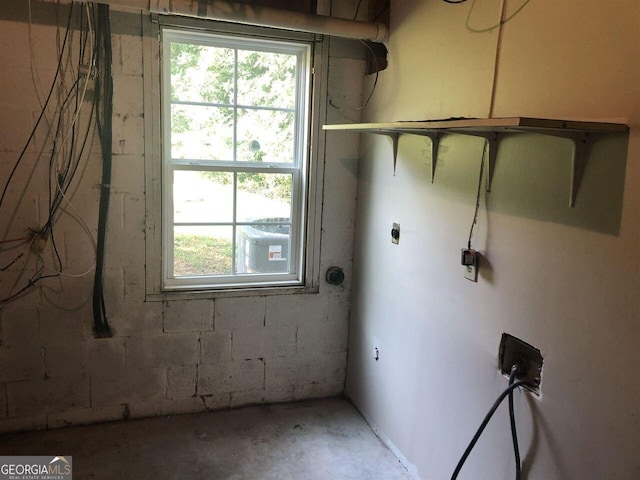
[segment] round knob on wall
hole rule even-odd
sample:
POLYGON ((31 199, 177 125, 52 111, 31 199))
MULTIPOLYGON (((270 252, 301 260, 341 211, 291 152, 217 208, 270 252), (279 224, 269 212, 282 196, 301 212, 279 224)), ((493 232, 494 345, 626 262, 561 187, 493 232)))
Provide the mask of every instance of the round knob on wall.
POLYGON ((345 276, 343 270, 339 267, 333 266, 327 269, 326 276, 326 280, 329 284, 339 286, 344 282, 345 276))

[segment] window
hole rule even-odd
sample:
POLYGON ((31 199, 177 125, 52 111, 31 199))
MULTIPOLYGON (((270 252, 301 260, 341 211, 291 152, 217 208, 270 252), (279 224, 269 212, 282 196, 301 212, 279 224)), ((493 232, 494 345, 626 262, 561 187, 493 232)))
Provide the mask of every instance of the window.
POLYGON ((311 61, 311 43, 307 42, 162 28, 162 52, 163 210, 163 286, 165 290, 244 287, 249 286, 300 285, 304 283, 309 156, 311 61))

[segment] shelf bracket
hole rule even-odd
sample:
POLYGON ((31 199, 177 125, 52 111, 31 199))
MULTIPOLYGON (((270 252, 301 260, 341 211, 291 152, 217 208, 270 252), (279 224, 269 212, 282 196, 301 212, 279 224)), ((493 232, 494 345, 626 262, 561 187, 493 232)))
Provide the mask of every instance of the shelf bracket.
POLYGON ((486 142, 488 153, 487 177, 486 190, 488 193, 490 190, 497 157, 499 139, 499 134, 496 132, 464 131, 455 131, 455 133, 484 138, 486 142))
POLYGON ((571 176, 569 188, 569 207, 574 208, 578 191, 580 186, 587 161, 587 154, 589 137, 587 133, 581 132, 550 132, 546 131, 542 134, 556 137, 569 139, 572 143, 573 148, 572 155, 571 176))
POLYGON ((399 135, 403 133, 430 137, 432 143, 431 182, 434 182, 440 140, 442 135, 450 133, 484 138, 489 151, 488 156, 487 180, 486 190, 490 192, 496 161, 500 137, 498 133, 532 133, 569 139, 573 145, 569 202, 570 207, 574 207, 588 159, 590 134, 603 134, 624 133, 628 135, 629 126, 621 123, 596 122, 518 117, 506 118, 465 118, 445 120, 391 122, 383 123, 371 123, 336 125, 324 125, 323 130, 337 130, 376 134, 388 136, 392 140, 394 176, 396 171, 399 135))
POLYGON ((444 133, 440 132, 426 132, 422 135, 428 137, 432 143, 431 157, 430 180, 432 184, 434 182, 436 166, 438 157, 438 153, 440 141, 444 133))
POLYGON ((390 138, 392 142, 393 156, 393 174, 395 177, 396 171, 398 148, 399 138, 400 134, 396 132, 379 132, 379 134, 384 135, 390 138))
POLYGON ((572 135, 571 139, 573 144, 570 191, 569 206, 574 209, 578 191, 586 165, 587 159, 587 149, 588 135, 584 133, 572 135))

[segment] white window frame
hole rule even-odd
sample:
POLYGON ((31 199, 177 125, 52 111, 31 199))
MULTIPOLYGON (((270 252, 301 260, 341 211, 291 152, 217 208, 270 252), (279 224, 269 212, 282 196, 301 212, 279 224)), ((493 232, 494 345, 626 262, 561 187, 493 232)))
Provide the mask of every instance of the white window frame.
MULTIPOLYGON (((312 293, 319 291, 319 279, 322 189, 324 162, 318 160, 324 157, 324 134, 321 129, 326 110, 322 92, 326 92, 327 40, 315 35, 207 21, 182 17, 152 16, 152 20, 145 28, 145 86, 153 95, 145 94, 145 152, 154 152, 153 156, 145 154, 147 192, 146 197, 147 212, 146 287, 147 300, 163 300, 173 298, 195 298, 225 296, 241 296, 259 294, 312 293), (174 282, 166 275, 169 264, 165 255, 170 238, 166 238, 170 227, 165 214, 171 207, 165 199, 171 196, 165 194, 172 177, 165 167, 163 140, 167 136, 161 114, 167 109, 162 95, 163 67, 160 52, 163 41, 161 31, 199 32, 208 31, 207 35, 238 35, 254 41, 277 40, 283 44, 307 44, 308 77, 306 83, 308 91, 304 93, 307 119, 298 123, 306 125, 302 139, 298 144, 299 156, 302 160, 298 195, 300 200, 296 206, 300 220, 295 228, 296 242, 301 246, 295 262, 295 271, 286 277, 282 274, 253 276, 250 280, 237 281, 237 274, 224 283, 207 282, 203 277, 195 278, 184 277, 184 281, 174 282), (159 81, 150 80, 154 74, 159 81), (321 77, 317 75, 318 71, 325 72, 321 77)), ((199 169, 193 166, 180 165, 185 169, 199 169)))

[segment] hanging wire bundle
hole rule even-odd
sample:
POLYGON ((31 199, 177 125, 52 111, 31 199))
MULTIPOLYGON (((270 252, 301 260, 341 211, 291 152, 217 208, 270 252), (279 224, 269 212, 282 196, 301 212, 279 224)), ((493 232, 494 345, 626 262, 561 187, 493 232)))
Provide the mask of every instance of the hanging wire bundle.
MULTIPOLYGON (((98 229, 98 250, 93 232, 73 205, 73 197, 81 183, 88 163, 96 130, 99 136, 104 158, 109 158, 108 168, 110 174, 112 96, 110 35, 109 28, 108 7, 91 3, 69 4, 64 30, 58 27, 56 36, 57 52, 57 66, 45 98, 41 94, 41 81, 36 65, 33 44, 30 0, 29 5, 29 43, 31 47, 31 72, 37 98, 41 109, 27 138, 0 190, 0 306, 30 293, 45 279, 64 277, 85 277, 94 270, 101 272, 97 295, 102 299, 102 264, 104 253, 104 234, 98 229), (61 254, 59 222, 67 214, 81 226, 94 250, 94 263, 78 272, 68 272, 68 259, 61 254), (23 218, 26 206, 25 193, 36 190, 40 193, 45 183, 47 202, 40 224, 37 218, 23 218), (17 225, 19 219, 30 224, 28 230, 17 225), (41 178, 44 171, 48 174, 46 179, 41 178), (46 163, 48 168, 36 168, 46 163)), ((103 300, 99 300, 101 327, 95 326, 99 333, 109 332, 103 300)), ((102 220, 102 212, 107 210, 108 204, 103 208, 101 199, 101 221, 106 229, 106 215, 102 220)), ((56 3, 53 7, 58 18, 62 6, 56 3)))

